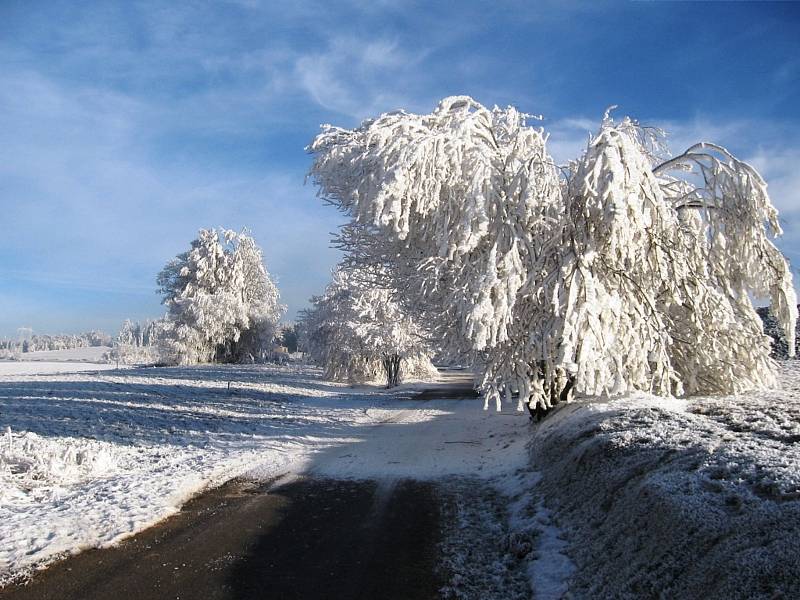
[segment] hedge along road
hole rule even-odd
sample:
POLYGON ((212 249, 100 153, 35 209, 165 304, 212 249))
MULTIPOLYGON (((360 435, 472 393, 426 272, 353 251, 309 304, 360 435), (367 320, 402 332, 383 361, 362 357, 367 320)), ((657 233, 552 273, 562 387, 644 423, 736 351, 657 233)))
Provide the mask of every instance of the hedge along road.
POLYGON ((138 600, 173 598, 243 599, 250 598, 394 598, 399 599, 438 598, 447 574, 439 570, 437 556, 441 527, 436 478, 445 475, 476 475, 499 468, 497 448, 524 442, 526 418, 518 413, 487 418, 476 401, 452 402, 472 395, 465 380, 451 376, 449 381, 417 395, 424 408, 441 407, 441 415, 426 421, 387 422, 374 428, 375 434, 357 443, 322 452, 304 476, 284 481, 235 480, 192 499, 175 516, 110 548, 89 550, 61 561, 36 574, 29 582, 0 589, 0 599, 89 599, 134 597, 138 600))

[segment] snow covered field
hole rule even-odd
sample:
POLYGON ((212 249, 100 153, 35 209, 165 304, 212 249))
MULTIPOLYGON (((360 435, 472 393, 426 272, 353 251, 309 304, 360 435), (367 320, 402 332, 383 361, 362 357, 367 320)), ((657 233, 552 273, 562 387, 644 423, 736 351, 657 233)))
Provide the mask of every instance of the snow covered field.
POLYGON ((99 346, 61 350, 32 352, 20 354, 20 360, 0 360, 0 376, 70 373, 84 371, 99 371, 115 369, 115 365, 104 362, 104 356, 112 349, 107 346, 99 346))
POLYGON ((483 413, 481 400, 413 402, 414 385, 387 392, 380 388, 352 388, 322 381, 319 371, 312 367, 201 366, 190 368, 136 369, 90 373, 0 376, 0 502, 0 571, 5 579, 66 552, 111 544, 175 512, 190 496, 207 487, 241 474, 265 478, 300 472, 349 477, 433 477, 472 474, 491 476, 526 465, 527 419, 518 413, 499 415, 483 413))
POLYGON ((104 356, 111 351, 111 347, 107 346, 93 346, 89 347, 74 348, 59 350, 39 351, 23 353, 19 355, 20 362, 67 362, 76 363, 80 362, 97 363, 105 363, 104 356))
POLYGON ((27 375, 59 374, 63 373, 94 372, 112 370, 116 367, 110 364, 100 364, 85 362, 46 362, 0 361, 0 376, 27 375))

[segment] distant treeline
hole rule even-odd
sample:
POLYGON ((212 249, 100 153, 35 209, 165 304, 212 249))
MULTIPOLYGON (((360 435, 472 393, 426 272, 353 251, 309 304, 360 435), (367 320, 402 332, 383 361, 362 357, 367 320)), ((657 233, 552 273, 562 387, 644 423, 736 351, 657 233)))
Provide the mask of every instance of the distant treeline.
POLYGON ((89 347, 110 346, 112 341, 112 337, 101 331, 94 330, 79 334, 61 334, 57 335, 33 334, 22 339, 0 339, 0 349, 4 354, 11 353, 25 353, 30 352, 60 350, 89 347))
POLYGON ((133 321, 126 318, 116 339, 116 343, 136 347, 148 347, 157 345, 159 338, 163 335, 164 327, 163 319, 153 320, 147 320, 143 322, 133 321))

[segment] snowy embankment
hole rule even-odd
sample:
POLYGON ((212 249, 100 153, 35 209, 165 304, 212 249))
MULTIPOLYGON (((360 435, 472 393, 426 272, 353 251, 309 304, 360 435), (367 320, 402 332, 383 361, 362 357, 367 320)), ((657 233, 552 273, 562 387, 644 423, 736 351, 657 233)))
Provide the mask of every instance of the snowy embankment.
POLYGON ((561 408, 536 427, 532 448, 533 463, 543 476, 537 487, 569 540, 568 552, 578 567, 569 585, 574 598, 620 597, 717 598, 795 598, 800 592, 800 365, 793 361, 782 364, 782 390, 767 393, 670 401, 643 395, 609 402, 578 402, 561 408))

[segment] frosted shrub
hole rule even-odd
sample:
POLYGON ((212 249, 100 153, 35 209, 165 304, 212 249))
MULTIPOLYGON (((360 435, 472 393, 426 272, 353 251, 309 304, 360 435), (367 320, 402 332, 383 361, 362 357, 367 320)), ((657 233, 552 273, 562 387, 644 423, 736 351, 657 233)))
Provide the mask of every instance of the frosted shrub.
POLYGON ((428 344, 423 332, 408 314, 404 313, 395 301, 391 290, 374 285, 369 274, 348 269, 339 269, 334 274, 333 281, 327 288, 323 296, 312 298, 312 308, 304 313, 300 323, 301 343, 314 361, 323 366, 327 377, 331 379, 358 383, 376 380, 382 374, 390 388, 399 384, 403 376, 421 379, 436 376, 436 370, 430 362, 428 344))

